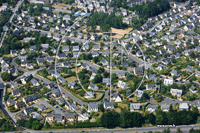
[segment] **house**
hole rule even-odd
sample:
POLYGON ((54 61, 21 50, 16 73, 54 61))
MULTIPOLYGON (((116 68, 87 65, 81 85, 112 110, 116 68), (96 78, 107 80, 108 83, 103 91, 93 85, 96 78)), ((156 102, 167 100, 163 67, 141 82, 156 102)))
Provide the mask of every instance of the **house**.
POLYGON ((24 102, 19 102, 15 103, 15 105, 16 110, 18 108, 22 108, 26 106, 24 102))
POLYGON ((197 88, 192 85, 189 89, 190 93, 194 94, 197 93, 198 89, 197 91, 197 88))
POLYGON ((137 110, 141 109, 140 108, 140 103, 130 103, 130 110, 131 112, 137 110))
POLYGON ((10 85, 13 89, 18 87, 18 83, 17 85, 14 81, 10 81, 9 85, 10 83, 10 85))
POLYGON ((188 64, 186 70, 191 73, 195 72, 194 71, 194 67, 189 65, 188 64))
POLYGON ((74 113, 66 113, 64 117, 65 117, 65 120, 71 122, 75 120, 76 118, 76 114, 74 113))
POLYGON ((92 89, 94 91, 100 90, 98 89, 100 88, 91 82, 89 86, 88 85, 88 89, 92 89))
POLYGON ((104 102, 104 108, 107 109, 114 109, 114 105, 113 102, 104 102))
POLYGON ((79 46, 73 46, 73 52, 78 52, 79 50, 79 46))
POLYGON ((104 66, 108 66, 109 64, 109 62, 103 58, 100 60, 100 63, 104 66))
POLYGON ((121 95, 117 92, 113 95, 113 97, 114 101, 117 102, 122 102, 122 98, 123 99, 121 95))
POLYGON ((158 105, 148 105, 147 108, 148 112, 154 112, 158 109, 158 105))
POLYGON ((89 119, 89 114, 84 112, 85 111, 81 111, 79 112, 80 116, 79 114, 77 120, 83 122, 89 119))
POLYGON ((168 58, 166 58, 162 60, 162 63, 166 65, 168 65, 170 63, 170 59, 168 58))
POLYGON ((98 52, 93 52, 92 55, 92 57, 96 57, 100 55, 99 54, 98 52))
POLYGON ((54 62, 54 58, 52 57, 47 57, 47 62, 51 63, 54 62))
POLYGON ((61 105, 65 103, 65 99, 61 97, 62 98, 57 99, 56 101, 61 105))
POLYGON ((199 110, 200 108, 200 102, 199 101, 195 103, 195 105, 199 110))
POLYGON ((50 114, 49 112, 46 116, 46 121, 48 122, 52 122, 54 120, 54 116, 52 112, 50 114))
POLYGON ((96 74, 97 73, 92 73, 91 78, 90 76, 90 80, 93 80, 95 78, 96 74))
POLYGON ((47 110, 47 109, 44 104, 39 104, 38 109, 39 111, 43 111, 47 110))
POLYGON ((32 112, 31 115, 34 119, 35 118, 40 121, 41 119, 42 121, 42 115, 40 115, 40 114, 36 112, 32 112))
POLYGON ((98 51, 100 50, 100 45, 94 45, 93 48, 93 50, 98 51))
POLYGON ((172 76, 180 77, 180 73, 176 70, 174 70, 174 69, 170 72, 172 76))
POLYGON ((102 55, 105 57, 108 57, 109 55, 109 51, 105 51, 103 53, 102 51, 102 55))
POLYGON ((152 45, 150 42, 145 41, 144 43, 144 47, 145 46, 149 48, 153 46, 152 45))
POLYGON ((36 79, 32 79, 31 84, 32 82, 33 86, 39 86, 40 85, 38 81, 36 79))
POLYGON ((4 83, 0 82, 0 90, 3 90, 5 86, 4 83))
POLYGON ((65 53, 60 53, 62 54, 59 54, 57 58, 60 59, 65 59, 66 55, 65 53))
POLYGON ((125 71, 121 71, 119 72, 118 73, 118 77, 120 78, 124 78, 125 76, 125 71))
POLYGON ((27 77, 22 78, 21 80, 22 84, 26 84, 27 83, 31 80, 30 77, 27 76, 27 77))
POLYGON ((25 119, 25 120, 29 118, 28 116, 21 112, 22 113, 19 113, 17 118, 20 119, 25 119))
POLYGON ((49 48, 49 44, 41 44, 41 47, 44 49, 48 49, 49 48))
POLYGON ((27 63, 26 66, 28 69, 34 69, 33 65, 29 63, 27 63))
POLYGON ((128 84, 127 83, 120 80, 119 79, 117 86, 120 88, 124 89, 128 87, 128 84))
POLYGON ((22 93, 22 89, 15 89, 17 90, 13 90, 12 93, 13 96, 20 96, 22 93))
POLYGON ((17 51, 15 50, 10 50, 11 57, 12 56, 17 56, 17 51))
POLYGON ((74 88, 76 87, 76 82, 71 80, 68 85, 69 87, 74 88))
POLYGON ((88 112, 93 112, 91 111, 98 112, 98 104, 94 103, 89 103, 88 106, 88 112))
POLYGON ((157 85, 155 84, 147 84, 146 86, 146 90, 156 90, 157 89, 157 85))
POLYGON ((65 84, 66 80, 66 79, 60 76, 59 76, 58 80, 62 85, 65 84))
POLYGON ((164 85, 166 86, 173 85, 174 81, 174 80, 170 78, 171 79, 164 79, 164 85))
POLYGON ((53 89, 52 92, 51 92, 54 97, 59 97, 61 95, 59 90, 57 89, 53 89))
POLYGON ((1 70, 2 73, 6 72, 10 73, 10 69, 6 67, 3 67, 1 70))
POLYGON ((111 80, 110 82, 110 78, 104 78, 103 77, 102 82, 108 84, 106 85, 110 84, 111 80))
POLYGON ((167 69, 165 68, 167 67, 162 64, 159 64, 157 68, 156 69, 160 71, 163 70, 167 69))
POLYGON ((195 75, 196 77, 200 77, 200 71, 196 71, 195 75))
POLYGON ((8 98, 6 102, 8 106, 11 106, 15 104, 15 101, 12 99, 8 98))
POLYGON ((33 113, 33 108, 31 107, 27 107, 24 111, 25 114, 27 115, 31 113, 32 111, 33 113))
POLYGON ((42 58, 38 58, 36 59, 37 61, 38 66, 39 65, 43 65, 43 62, 46 61, 42 58))
POLYGON ((22 54, 22 55, 27 53, 27 52, 23 47, 20 53, 22 54))
POLYGON ((132 24, 132 19, 127 17, 126 17, 124 18, 123 18, 122 22, 128 24, 132 24))
POLYGON ((98 37, 97 34, 93 34, 90 39, 93 41, 96 41, 98 37))
POLYGON ((63 46, 62 48, 62 52, 69 52, 69 46, 63 46))
POLYGON ((94 93, 91 91, 87 91, 86 93, 85 91, 85 96, 83 96, 87 99, 93 98, 94 97, 94 93))
POLYGON ((162 111, 166 111, 165 112, 169 111, 169 109, 170 105, 161 105, 161 107, 162 111))
POLYGON ((143 68, 141 67, 134 67, 134 73, 135 75, 140 74, 144 73, 143 72, 143 68))
POLYGON ((32 102, 38 99, 39 99, 40 96, 39 93, 36 93, 31 96, 28 96, 23 98, 23 102, 27 103, 26 104, 30 102, 32 102))
POLYGON ((73 19, 72 18, 70 15, 64 15, 63 17, 63 21, 64 20, 68 21, 73 19))
POLYGON ((188 110, 189 108, 189 107, 187 103, 180 103, 179 106, 180 111, 181 110, 185 110, 183 109, 188 110))
POLYGON ((142 95, 143 97, 144 91, 140 90, 136 90, 135 92, 135 96, 140 97, 141 99, 142 95))
POLYGON ((148 74, 147 73, 146 78, 150 80, 155 80, 155 76, 152 74, 148 74))
POLYGON ((174 96, 181 97, 182 93, 182 90, 178 89, 175 89, 171 88, 170 93, 174 96))
POLYGON ((61 114, 55 114, 54 116, 54 120, 57 122, 62 122, 63 120, 63 118, 61 114))

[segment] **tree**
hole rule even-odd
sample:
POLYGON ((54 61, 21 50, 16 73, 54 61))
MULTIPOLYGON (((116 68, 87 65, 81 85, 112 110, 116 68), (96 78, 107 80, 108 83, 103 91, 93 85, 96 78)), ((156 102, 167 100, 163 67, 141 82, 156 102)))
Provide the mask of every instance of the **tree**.
POLYGON ((181 133, 183 132, 179 129, 181 128, 177 128, 177 133, 181 133))
POLYGON ((93 83, 96 83, 94 84, 102 82, 102 76, 99 74, 97 74, 93 80, 93 83))
POLYGON ((120 125, 120 117, 119 113, 118 113, 114 111, 115 110, 111 111, 107 110, 109 111, 104 112, 101 118, 100 118, 102 126, 105 127, 110 128, 114 128, 120 125))
POLYGON ((104 108, 103 104, 99 104, 99 109, 102 111, 100 112, 104 112, 104 108))
POLYGON ((100 28, 102 32, 107 32, 111 30, 111 26, 108 24, 102 24, 101 23, 100 28))
POLYGON ((12 78, 13 80, 13 77, 11 73, 5 72, 4 73, 3 72, 1 76, 3 80, 3 81, 7 81, 7 82, 11 80, 12 78))
POLYGON ((162 102, 163 100, 163 96, 162 98, 161 94, 157 94, 155 98, 156 101, 158 102, 162 102))
POLYGON ((162 132, 163 133, 170 133, 170 129, 168 127, 167 131, 165 128, 162 132))
POLYGON ((156 117, 155 116, 152 112, 151 114, 147 114, 146 117, 148 119, 151 124, 155 124, 156 117))
POLYGON ((32 129, 37 130, 41 129, 42 125, 43 124, 38 121, 38 120, 34 120, 36 121, 33 121, 32 125, 32 129))
POLYGON ((109 75, 110 74, 106 71, 104 71, 103 75, 106 79, 109 75))

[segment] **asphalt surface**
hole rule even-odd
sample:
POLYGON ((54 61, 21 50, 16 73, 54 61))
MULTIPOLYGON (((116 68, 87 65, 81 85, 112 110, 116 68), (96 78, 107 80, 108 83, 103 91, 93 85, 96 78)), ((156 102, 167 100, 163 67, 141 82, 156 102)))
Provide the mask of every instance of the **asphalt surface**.
MULTIPOLYGON (((93 129, 87 130, 89 129, 78 130, 72 129, 74 130, 66 129, 68 130, 52 131, 28 131, 31 133, 59 133, 79 133, 83 132, 94 133, 113 133, 111 132, 116 133, 137 133, 135 132, 141 133, 151 131, 156 132, 154 131, 158 131, 162 132, 164 129, 168 129, 166 128, 150 127, 146 127, 148 128, 139 128, 123 129, 93 129)), ((195 129, 199 129, 200 127, 199 125, 184 125, 182 126, 178 126, 170 128, 171 133, 176 133, 178 127, 179 128, 181 129, 183 133, 189 133, 189 131, 191 128, 195 129)))

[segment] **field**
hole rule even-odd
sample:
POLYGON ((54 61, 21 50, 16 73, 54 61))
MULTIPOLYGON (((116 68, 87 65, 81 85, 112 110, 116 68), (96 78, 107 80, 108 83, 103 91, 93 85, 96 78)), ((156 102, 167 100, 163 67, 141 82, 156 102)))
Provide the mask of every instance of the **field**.
POLYGON ((73 81, 77 80, 78 79, 74 76, 67 78, 66 79, 68 83, 72 80, 73 81))
MULTIPOLYGON (((116 38, 117 39, 122 38, 125 34, 129 33, 132 29, 133 28, 124 29, 126 30, 121 29, 111 28, 111 30, 113 33, 117 33, 113 35, 112 38, 116 38)), ((102 35, 102 33, 100 29, 100 26, 97 26, 96 30, 96 34, 98 35, 102 35)), ((86 28, 85 30, 84 28, 83 33, 87 33, 86 28)), ((91 32, 91 34, 95 34, 93 33, 91 32)))
POLYGON ((53 5, 54 8, 59 9, 63 9, 67 10, 67 8, 71 9, 72 5, 64 4, 56 4, 58 5, 53 5))

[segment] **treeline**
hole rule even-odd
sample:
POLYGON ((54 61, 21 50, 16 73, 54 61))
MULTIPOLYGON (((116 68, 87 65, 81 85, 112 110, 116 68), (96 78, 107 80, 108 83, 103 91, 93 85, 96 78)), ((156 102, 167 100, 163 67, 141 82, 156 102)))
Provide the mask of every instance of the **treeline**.
POLYGON ((22 119, 18 119, 16 123, 20 126, 27 127, 25 128, 36 130, 40 130, 43 126, 43 124, 41 123, 35 118, 30 117, 29 120, 22 119))
POLYGON ((10 10, 7 11, 2 13, 0 17, 0 32, 4 31, 3 30, 3 26, 8 23, 10 17, 12 13, 12 11, 10 10))
POLYGON ((110 15, 107 13, 99 12, 95 12, 91 15, 93 16, 90 16, 90 20, 87 24, 88 26, 95 27, 96 25, 100 25, 101 30, 105 31, 109 31, 111 27, 113 27, 119 29, 124 29, 128 27, 128 25, 122 22, 122 17, 120 16, 116 17, 118 16, 115 16, 115 14, 110 14, 110 15))
POLYGON ((16 4, 18 0, 0 0, 0 5, 2 5, 2 3, 7 3, 11 6, 15 5, 16 4))
POLYGON ((28 14, 32 16, 37 16, 42 15, 40 14, 44 12, 43 5, 41 4, 36 4, 30 3, 26 1, 23 2, 25 3, 21 5, 18 9, 17 14, 21 14, 23 12, 21 11, 28 10, 29 8, 29 13, 28 14), (34 8, 35 5, 37 5, 37 8, 34 8))
POLYGON ((0 120, 0 130, 1 132, 8 131, 16 131, 16 128, 14 127, 9 119, 3 119, 5 118, 1 119, 0 120))
MULTIPOLYGON (((197 122, 197 118, 199 115, 198 109, 193 107, 192 110, 187 111, 185 110, 181 111, 177 111, 172 109, 171 105, 170 108, 169 112, 164 112, 160 109, 157 110, 155 116, 152 112, 151 114, 147 113, 145 113, 144 117, 141 113, 137 112, 130 112, 126 110, 122 110, 122 112, 120 113, 116 112, 113 110, 106 110, 103 114, 100 119, 93 123, 92 121, 92 123, 88 121, 82 122, 78 122, 76 121, 73 125, 69 124, 67 124, 68 126, 67 127, 63 125, 56 125, 56 127, 60 126, 63 128, 84 128, 99 127, 112 128, 119 127, 126 128, 141 127, 145 124, 162 125, 173 125, 171 124, 178 125, 185 125, 194 124, 197 122)), ((21 119, 22 120, 17 120, 17 124, 19 125, 30 129, 39 130, 42 128, 51 128, 55 127, 55 123, 51 126, 47 123, 46 123, 44 127, 43 124, 36 119, 31 118, 30 116, 29 120, 25 120, 21 119)))
POLYGON ((159 109, 156 111, 156 115, 152 114, 154 113, 148 114, 147 114, 144 116, 137 112, 134 112, 122 111, 120 114, 114 111, 108 111, 104 112, 101 118, 101 120, 100 122, 102 127, 111 128, 120 127, 124 128, 135 127, 140 127, 144 124, 148 124, 150 123, 154 125, 173 125, 171 124, 180 125, 187 125, 196 123, 199 113, 197 108, 193 108, 192 110, 194 111, 185 111, 187 110, 179 111, 173 110, 171 105, 169 112, 163 112, 163 111, 159 109))
POLYGON ((36 46, 39 51, 42 47, 41 48, 41 44, 46 43, 50 44, 51 45, 52 41, 51 43, 50 38, 47 37, 39 34, 39 32, 28 32, 28 33, 23 31, 23 29, 20 29, 20 35, 16 35, 12 33, 12 31, 8 34, 10 34, 4 41, 2 46, 0 50, 1 55, 5 54, 9 54, 10 52, 10 50, 15 50, 13 49, 20 50, 23 48, 25 48, 25 49, 30 47, 31 46, 36 45, 36 46), (29 36, 35 37, 35 40, 30 40, 30 41, 26 43, 22 41, 20 41, 27 37, 31 37, 29 36))
POLYGON ((133 7, 129 7, 129 10, 134 11, 139 11, 140 17, 146 19, 150 17, 157 16, 157 15, 169 10, 171 8, 169 2, 166 0, 156 0, 152 2, 147 2, 146 4, 140 5, 134 5, 133 7))

